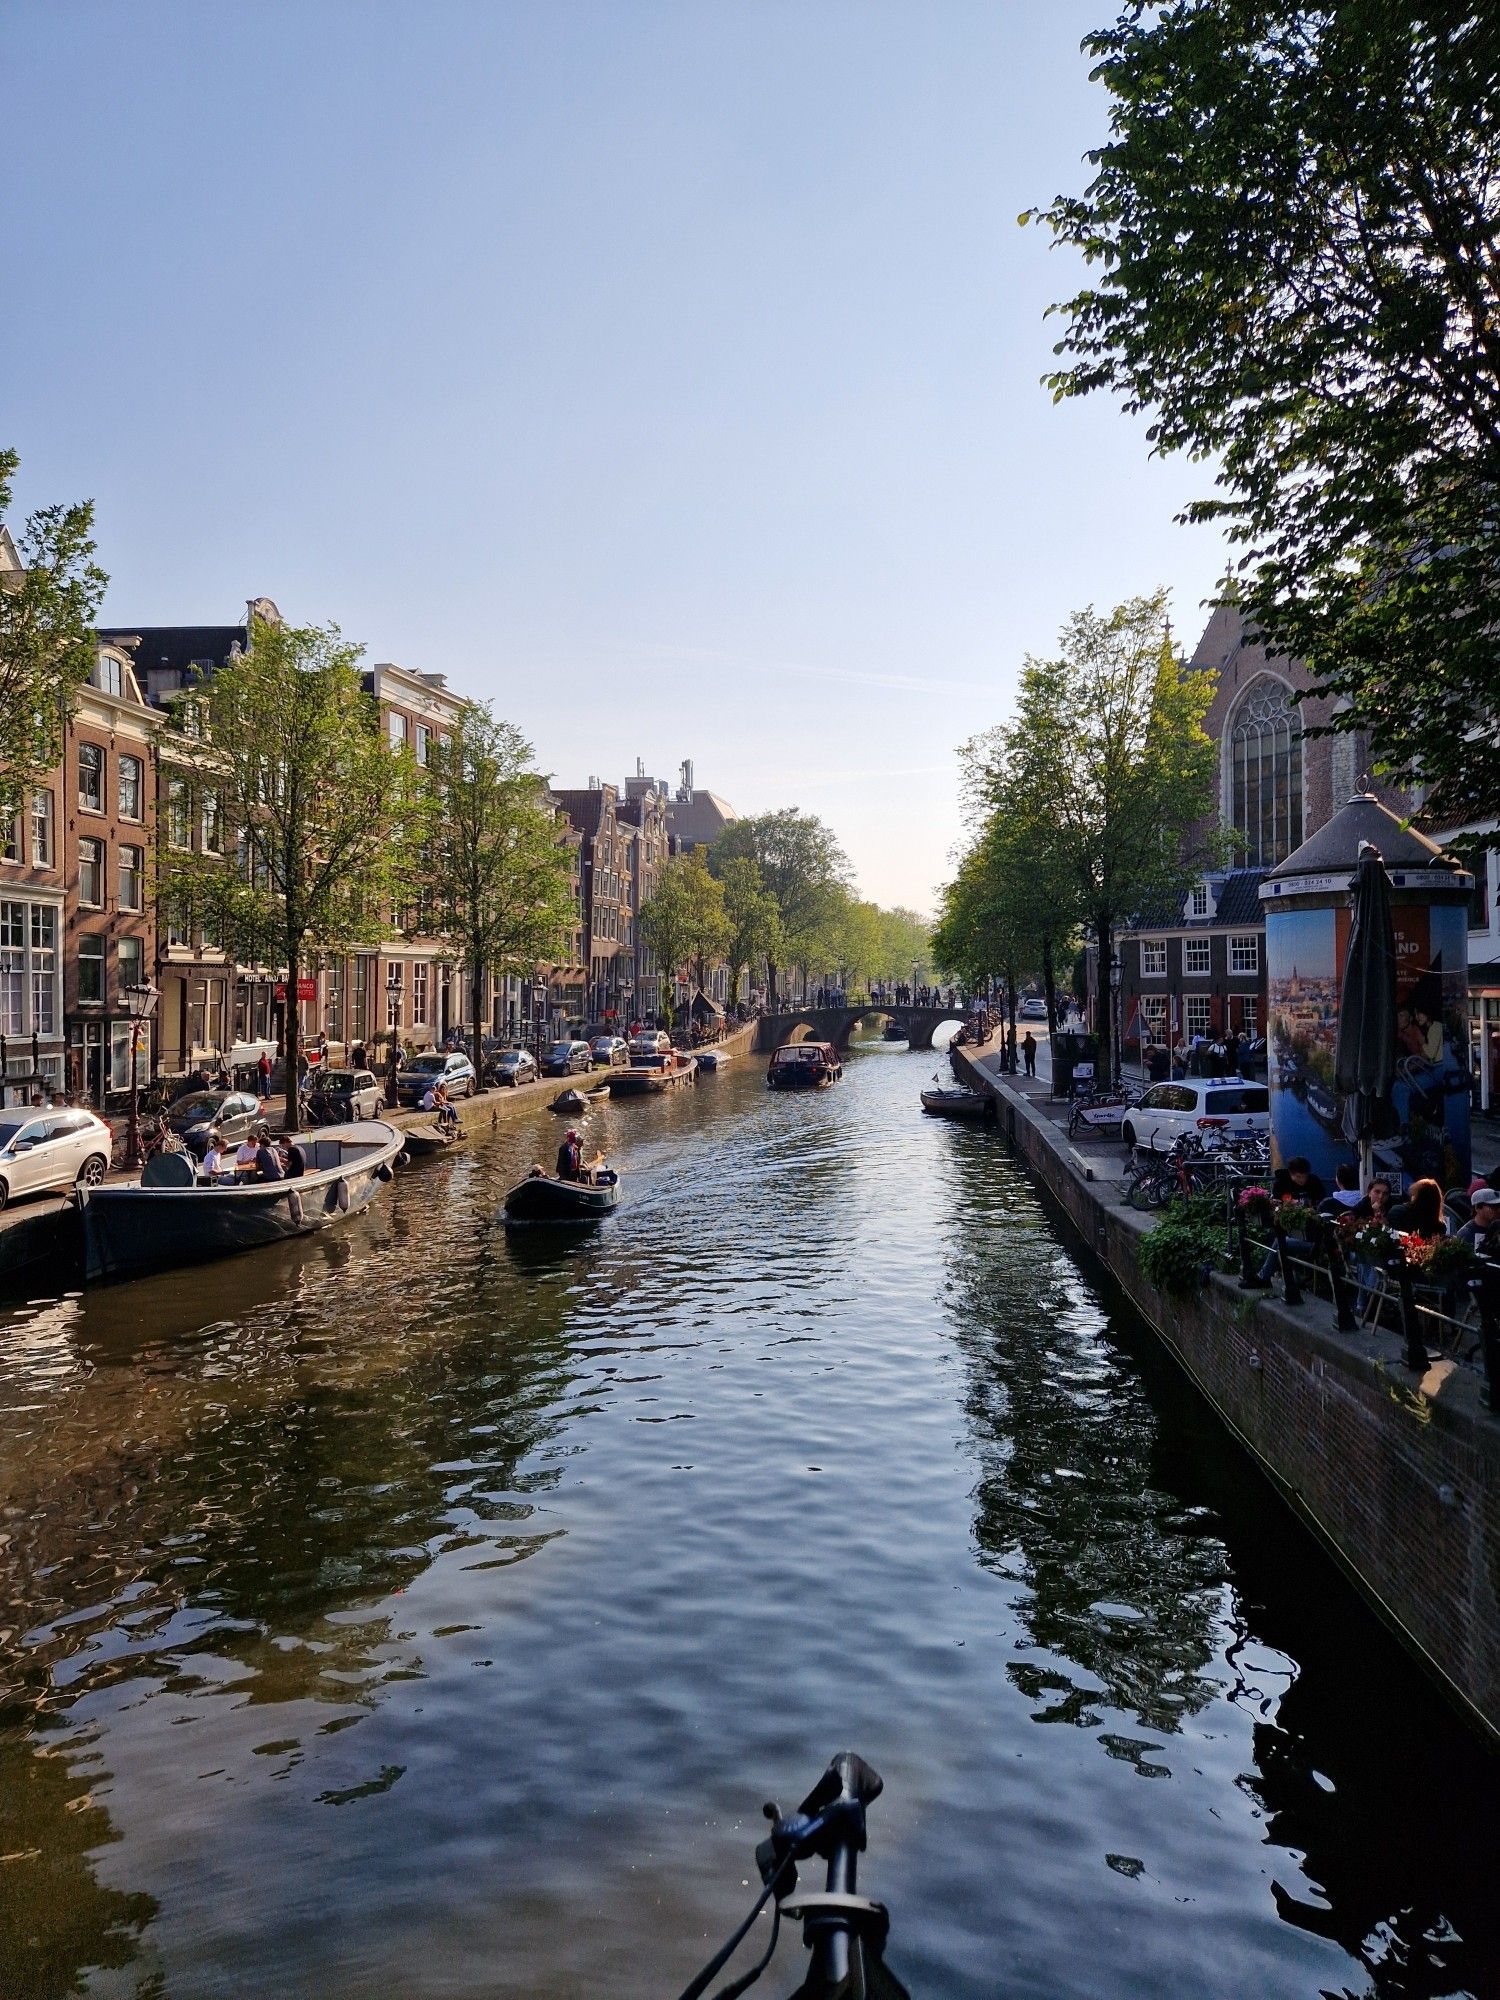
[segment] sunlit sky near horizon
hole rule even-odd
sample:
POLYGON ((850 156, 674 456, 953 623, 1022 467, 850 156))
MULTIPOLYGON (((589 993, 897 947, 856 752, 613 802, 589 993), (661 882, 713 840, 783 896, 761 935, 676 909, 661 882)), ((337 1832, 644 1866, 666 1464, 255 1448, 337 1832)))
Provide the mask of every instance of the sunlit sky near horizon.
POLYGON ((0 20, 6 115, 0 437, 23 455, 17 509, 93 495, 110 624, 231 623, 261 594, 299 622, 335 621, 376 659, 439 672, 523 726, 559 783, 695 764, 696 779, 746 813, 794 803, 823 817, 843 841, 865 894, 930 910, 960 835, 955 746, 1005 714, 1023 655, 1047 652, 1069 611, 1167 584, 1189 643, 1223 559, 1217 536, 1173 524, 1204 470, 1149 460, 1143 426, 1101 399, 1055 407, 1040 383, 1057 332, 1042 314, 1079 274, 1018 211, 1081 184, 1107 108, 1077 45, 1114 10, 1105 0, 765 0, 765 4, 452 4, 131 4, 11 0, 0 20))

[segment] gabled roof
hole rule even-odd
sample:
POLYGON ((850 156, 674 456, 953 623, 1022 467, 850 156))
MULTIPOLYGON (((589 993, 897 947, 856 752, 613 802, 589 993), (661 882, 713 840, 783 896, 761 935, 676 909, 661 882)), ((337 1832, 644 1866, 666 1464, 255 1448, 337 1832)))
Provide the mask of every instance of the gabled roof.
POLYGON ((1174 900, 1154 906, 1137 914, 1128 925, 1129 932, 1135 933, 1183 929, 1194 932, 1216 929, 1253 927, 1263 922, 1258 890, 1266 877, 1266 870, 1242 868, 1217 879, 1214 910, 1210 917, 1193 919, 1188 916, 1189 892, 1185 891, 1174 900))
POLYGON ((689 796, 680 794, 668 800, 668 821, 670 830, 685 848, 711 845, 726 826, 737 817, 732 807, 717 795, 705 790, 694 790, 689 796))
POLYGON ((587 834, 597 833, 602 822, 606 793, 601 787, 576 789, 554 789, 552 795, 560 808, 580 832, 587 834))

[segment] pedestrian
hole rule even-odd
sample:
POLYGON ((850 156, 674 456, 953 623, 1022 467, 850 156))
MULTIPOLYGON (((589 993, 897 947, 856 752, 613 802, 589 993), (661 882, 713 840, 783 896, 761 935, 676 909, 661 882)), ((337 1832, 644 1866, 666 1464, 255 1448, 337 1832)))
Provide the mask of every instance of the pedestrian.
POLYGON ((269 1097, 272 1072, 272 1063, 269 1053, 263 1048, 256 1063, 257 1085, 257 1094, 263 1104, 269 1097))
POLYGON ((1029 1029, 1021 1044, 1026 1076, 1034 1078, 1036 1075, 1036 1064, 1037 1044, 1033 1034, 1029 1029))

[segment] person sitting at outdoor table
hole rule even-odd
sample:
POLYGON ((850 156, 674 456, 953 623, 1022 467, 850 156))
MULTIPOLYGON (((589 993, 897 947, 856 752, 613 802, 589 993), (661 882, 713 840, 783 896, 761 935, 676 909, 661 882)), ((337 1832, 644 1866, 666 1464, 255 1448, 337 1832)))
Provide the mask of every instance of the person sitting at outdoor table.
MULTIPOLYGON (((1315 1208, 1324 1200, 1326 1191, 1321 1179, 1312 1173, 1309 1160, 1302 1156, 1295 1156, 1274 1174, 1271 1188, 1272 1200, 1277 1203, 1295 1203, 1315 1208)), ((1274 1241, 1263 1260, 1256 1282, 1267 1286, 1280 1266, 1280 1246, 1274 1241)), ((1288 1253, 1306 1258, 1312 1254, 1313 1246, 1309 1239, 1299 1236, 1290 1236, 1285 1239, 1288 1253)))
POLYGON ((1500 1260, 1500 1193, 1486 1185, 1474 1190, 1470 1198, 1473 1212, 1472 1218, 1459 1232, 1459 1240, 1469 1243, 1479 1256, 1500 1260))
POLYGON ((1408 1190, 1406 1200, 1392 1210, 1391 1227, 1399 1232, 1428 1243, 1443 1240, 1449 1232, 1442 1190, 1436 1181, 1430 1178, 1415 1181, 1408 1190))
MULTIPOLYGON (((1383 1176, 1371 1180, 1364 1196, 1352 1212, 1357 1227, 1391 1227, 1391 1185, 1383 1176)), ((1376 1286, 1376 1267, 1367 1258, 1356 1258, 1358 1285, 1355 1309, 1357 1316, 1363 1319, 1376 1286)))
POLYGON ((283 1134, 276 1143, 283 1177, 289 1179, 302 1177, 307 1171, 306 1155, 301 1145, 290 1135, 283 1134))
POLYGON ((207 1148, 202 1161, 201 1177, 204 1181, 213 1182, 229 1177, 232 1172, 232 1164, 223 1150, 223 1136, 219 1127, 215 1126, 210 1129, 207 1148))
POLYGON ((1341 1164, 1336 1170, 1336 1182, 1334 1190, 1318 1203, 1320 1212, 1336 1216, 1356 1209, 1362 1200, 1358 1184, 1358 1168, 1349 1164, 1341 1164))
POLYGON ((233 1164, 233 1171, 236 1179, 249 1179, 254 1177, 258 1147, 257 1132, 262 1128, 256 1127, 248 1134, 236 1151, 233 1164))
POLYGON ((256 1142, 253 1179, 261 1183, 281 1182, 285 1177, 280 1159, 272 1143, 269 1127, 263 1124, 256 1128, 256 1142))

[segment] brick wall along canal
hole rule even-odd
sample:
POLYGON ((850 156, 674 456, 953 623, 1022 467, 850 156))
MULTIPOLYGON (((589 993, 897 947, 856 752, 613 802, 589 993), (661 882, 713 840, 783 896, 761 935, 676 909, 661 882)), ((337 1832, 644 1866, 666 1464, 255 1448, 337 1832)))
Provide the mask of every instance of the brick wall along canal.
MULTIPOLYGON (((343 1235, 1 1315, 0 1992, 6 1995, 637 1996, 672 1994, 746 1907, 762 1798, 799 1796, 835 1748, 858 1747, 886 1775, 861 1884, 893 1905, 892 1962, 917 1995, 1451 1995, 1500 1987, 1493 1767, 1077 1260, 993 1135, 922 1120, 915 1103, 933 1057, 856 1052, 839 1087, 812 1098, 767 1094, 757 1061, 668 1100, 618 1106, 592 1124, 626 1171, 626 1206, 602 1234, 560 1261, 515 1257, 489 1221, 506 1178, 559 1135, 545 1111, 417 1173, 343 1235)), ((802 1957, 793 1934, 765 1991, 789 1991, 802 1957)))

